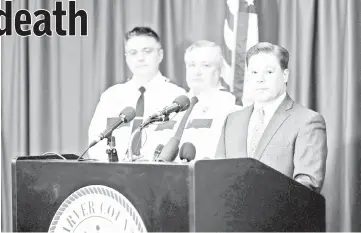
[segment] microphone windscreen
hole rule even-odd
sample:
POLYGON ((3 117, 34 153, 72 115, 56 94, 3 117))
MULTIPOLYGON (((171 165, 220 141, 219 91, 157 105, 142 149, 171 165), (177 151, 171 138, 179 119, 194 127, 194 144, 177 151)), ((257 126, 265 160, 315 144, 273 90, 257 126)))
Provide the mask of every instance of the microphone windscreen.
POLYGON ((197 97, 195 96, 193 96, 190 101, 192 106, 193 105, 194 105, 199 101, 197 97))
POLYGON ((179 96, 172 102, 175 103, 180 106, 180 109, 176 112, 179 112, 187 110, 190 104, 190 101, 188 97, 184 95, 180 95, 182 96, 179 96))
POLYGON ((135 109, 131 107, 128 107, 124 108, 120 114, 120 115, 124 115, 124 122, 126 123, 131 121, 135 118, 136 114, 135 109))
POLYGON ((195 159, 196 152, 196 148, 193 143, 188 142, 184 142, 182 146, 179 153, 180 159, 186 159, 188 162, 195 159))

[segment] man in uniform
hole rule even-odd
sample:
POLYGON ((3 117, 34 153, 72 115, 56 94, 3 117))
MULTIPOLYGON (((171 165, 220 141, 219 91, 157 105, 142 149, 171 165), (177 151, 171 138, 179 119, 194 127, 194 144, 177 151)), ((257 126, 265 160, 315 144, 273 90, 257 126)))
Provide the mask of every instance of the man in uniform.
MULTIPOLYGON (((107 89, 101 96, 89 127, 89 142, 93 141, 110 123, 112 118, 117 117, 124 108, 130 106, 136 110, 136 118, 129 124, 122 124, 118 129, 114 130, 112 134, 115 138, 116 149, 120 158, 124 157, 127 152, 128 144, 130 136, 138 126, 142 123, 143 119, 171 104, 174 99, 180 95, 185 94, 185 90, 170 82, 170 80, 162 75, 159 70, 159 65, 163 58, 163 52, 159 37, 156 32, 147 27, 136 27, 125 34, 125 54, 126 62, 133 76, 130 80, 123 84, 117 84, 107 89)), ((104 139, 89 150, 89 157, 95 159, 102 161, 108 161, 108 156, 105 150, 108 148, 106 139, 104 139)), ((145 141, 143 134, 138 136, 135 140, 133 151, 135 155, 145 154, 150 152, 140 150, 145 141)), ((153 129, 149 128, 150 132, 153 129)))
MULTIPOLYGON (((169 122, 159 125, 156 131, 161 131, 164 133, 159 135, 156 141, 145 146, 153 147, 148 151, 156 151, 156 145, 162 144, 166 145, 170 138, 175 135, 180 126, 185 128, 181 135, 180 148, 187 142, 192 143, 196 149, 196 155, 194 159, 213 158, 214 156, 224 121, 227 115, 232 112, 241 109, 241 106, 235 105, 235 96, 231 93, 224 90, 220 83, 220 78, 223 66, 222 59, 222 51, 220 47, 213 42, 205 40, 201 40, 194 43, 187 48, 184 56, 186 67, 186 77, 187 83, 190 89, 187 95, 191 100, 195 97, 198 101, 195 104, 188 117, 186 115, 188 110, 178 114, 169 122)), ((175 160, 179 162, 179 155, 175 160)))

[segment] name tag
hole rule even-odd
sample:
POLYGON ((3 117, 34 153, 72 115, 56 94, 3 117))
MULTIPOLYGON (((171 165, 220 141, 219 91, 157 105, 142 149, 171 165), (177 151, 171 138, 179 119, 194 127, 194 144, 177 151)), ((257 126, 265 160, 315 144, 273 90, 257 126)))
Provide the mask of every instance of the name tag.
POLYGON ((197 129, 200 128, 211 128, 211 127, 213 120, 214 119, 194 119, 190 121, 186 127, 186 129, 193 128, 197 129))
POLYGON ((165 122, 157 126, 157 129, 156 127, 155 131, 159 131, 168 129, 172 130, 174 127, 176 123, 176 121, 171 120, 166 122, 165 122))
MULTIPOLYGON (((118 117, 110 117, 112 118, 107 118, 107 128, 108 128, 114 124, 115 124, 115 122, 120 118, 118 117)), ((116 128, 124 127, 128 127, 130 126, 130 122, 126 123, 119 124, 121 125, 116 128)))

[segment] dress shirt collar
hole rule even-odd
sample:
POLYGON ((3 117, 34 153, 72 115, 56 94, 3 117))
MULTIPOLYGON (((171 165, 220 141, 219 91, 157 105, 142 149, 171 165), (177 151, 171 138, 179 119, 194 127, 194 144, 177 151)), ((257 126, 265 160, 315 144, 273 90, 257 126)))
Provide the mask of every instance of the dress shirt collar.
POLYGON ((151 89, 154 87, 158 87, 158 86, 160 83, 165 81, 166 79, 161 73, 159 70, 158 72, 155 76, 155 77, 150 80, 151 81, 144 83, 146 84, 141 85, 137 80, 133 74, 133 76, 131 80, 129 81, 134 89, 138 89, 142 86, 146 89, 146 90, 151 89))
POLYGON ((286 92, 285 92, 275 100, 270 103, 264 104, 262 104, 255 102, 254 107, 256 109, 263 107, 265 114, 269 116, 273 116, 273 115, 282 102, 285 98, 286 96, 286 92))
POLYGON ((223 87, 219 86, 217 87, 215 87, 208 90, 200 93, 196 95, 194 93, 192 90, 189 90, 188 95, 189 99, 190 98, 194 96, 197 96, 198 100, 203 102, 206 101, 208 102, 215 98, 217 98, 217 95, 220 90, 223 87))

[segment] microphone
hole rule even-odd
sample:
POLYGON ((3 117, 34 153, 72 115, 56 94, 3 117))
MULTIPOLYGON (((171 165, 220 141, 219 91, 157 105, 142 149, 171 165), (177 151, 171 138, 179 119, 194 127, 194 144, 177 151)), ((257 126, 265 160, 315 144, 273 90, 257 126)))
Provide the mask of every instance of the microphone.
POLYGON ((135 118, 136 113, 133 107, 125 107, 119 115, 119 117, 114 124, 109 127, 102 132, 98 137, 98 138, 92 141, 89 145, 88 149, 92 147, 105 138, 109 137, 114 130, 121 124, 123 123, 127 123, 131 121, 135 118))
POLYGON ((166 107, 162 110, 150 116, 151 119, 166 115, 168 115, 174 112, 178 113, 179 112, 187 110, 190 104, 190 101, 188 97, 184 95, 181 95, 176 98, 170 106, 166 107))
POLYGON ((194 96, 195 97, 192 97, 190 105, 187 111, 184 115, 181 121, 175 134, 168 142, 164 147, 160 154, 159 155, 157 160, 155 161, 166 162, 170 162, 174 161, 178 154, 180 141, 187 121, 193 108, 198 101, 198 98, 194 96))
POLYGON ((188 163, 189 162, 195 159, 196 152, 196 148, 193 143, 188 142, 184 142, 180 150, 179 155, 181 160, 186 159, 188 163))
MULTIPOLYGON (((184 111, 188 109, 190 105, 190 101, 188 97, 184 95, 181 95, 176 98, 173 102, 173 104, 156 113, 152 115, 139 126, 133 133, 130 138, 128 148, 128 155, 133 162, 132 146, 134 142, 133 142, 135 135, 137 132, 137 130, 140 131, 148 125, 154 122, 158 121, 162 121, 169 120, 168 117, 172 112, 176 112, 177 113, 181 111, 184 111)), ((161 153, 163 147, 159 144, 153 157, 154 161, 158 155, 158 153, 161 153)), ((176 144, 172 145, 168 145, 168 150, 172 148, 176 144)), ((178 153, 178 150, 170 152, 171 153, 178 153)))

